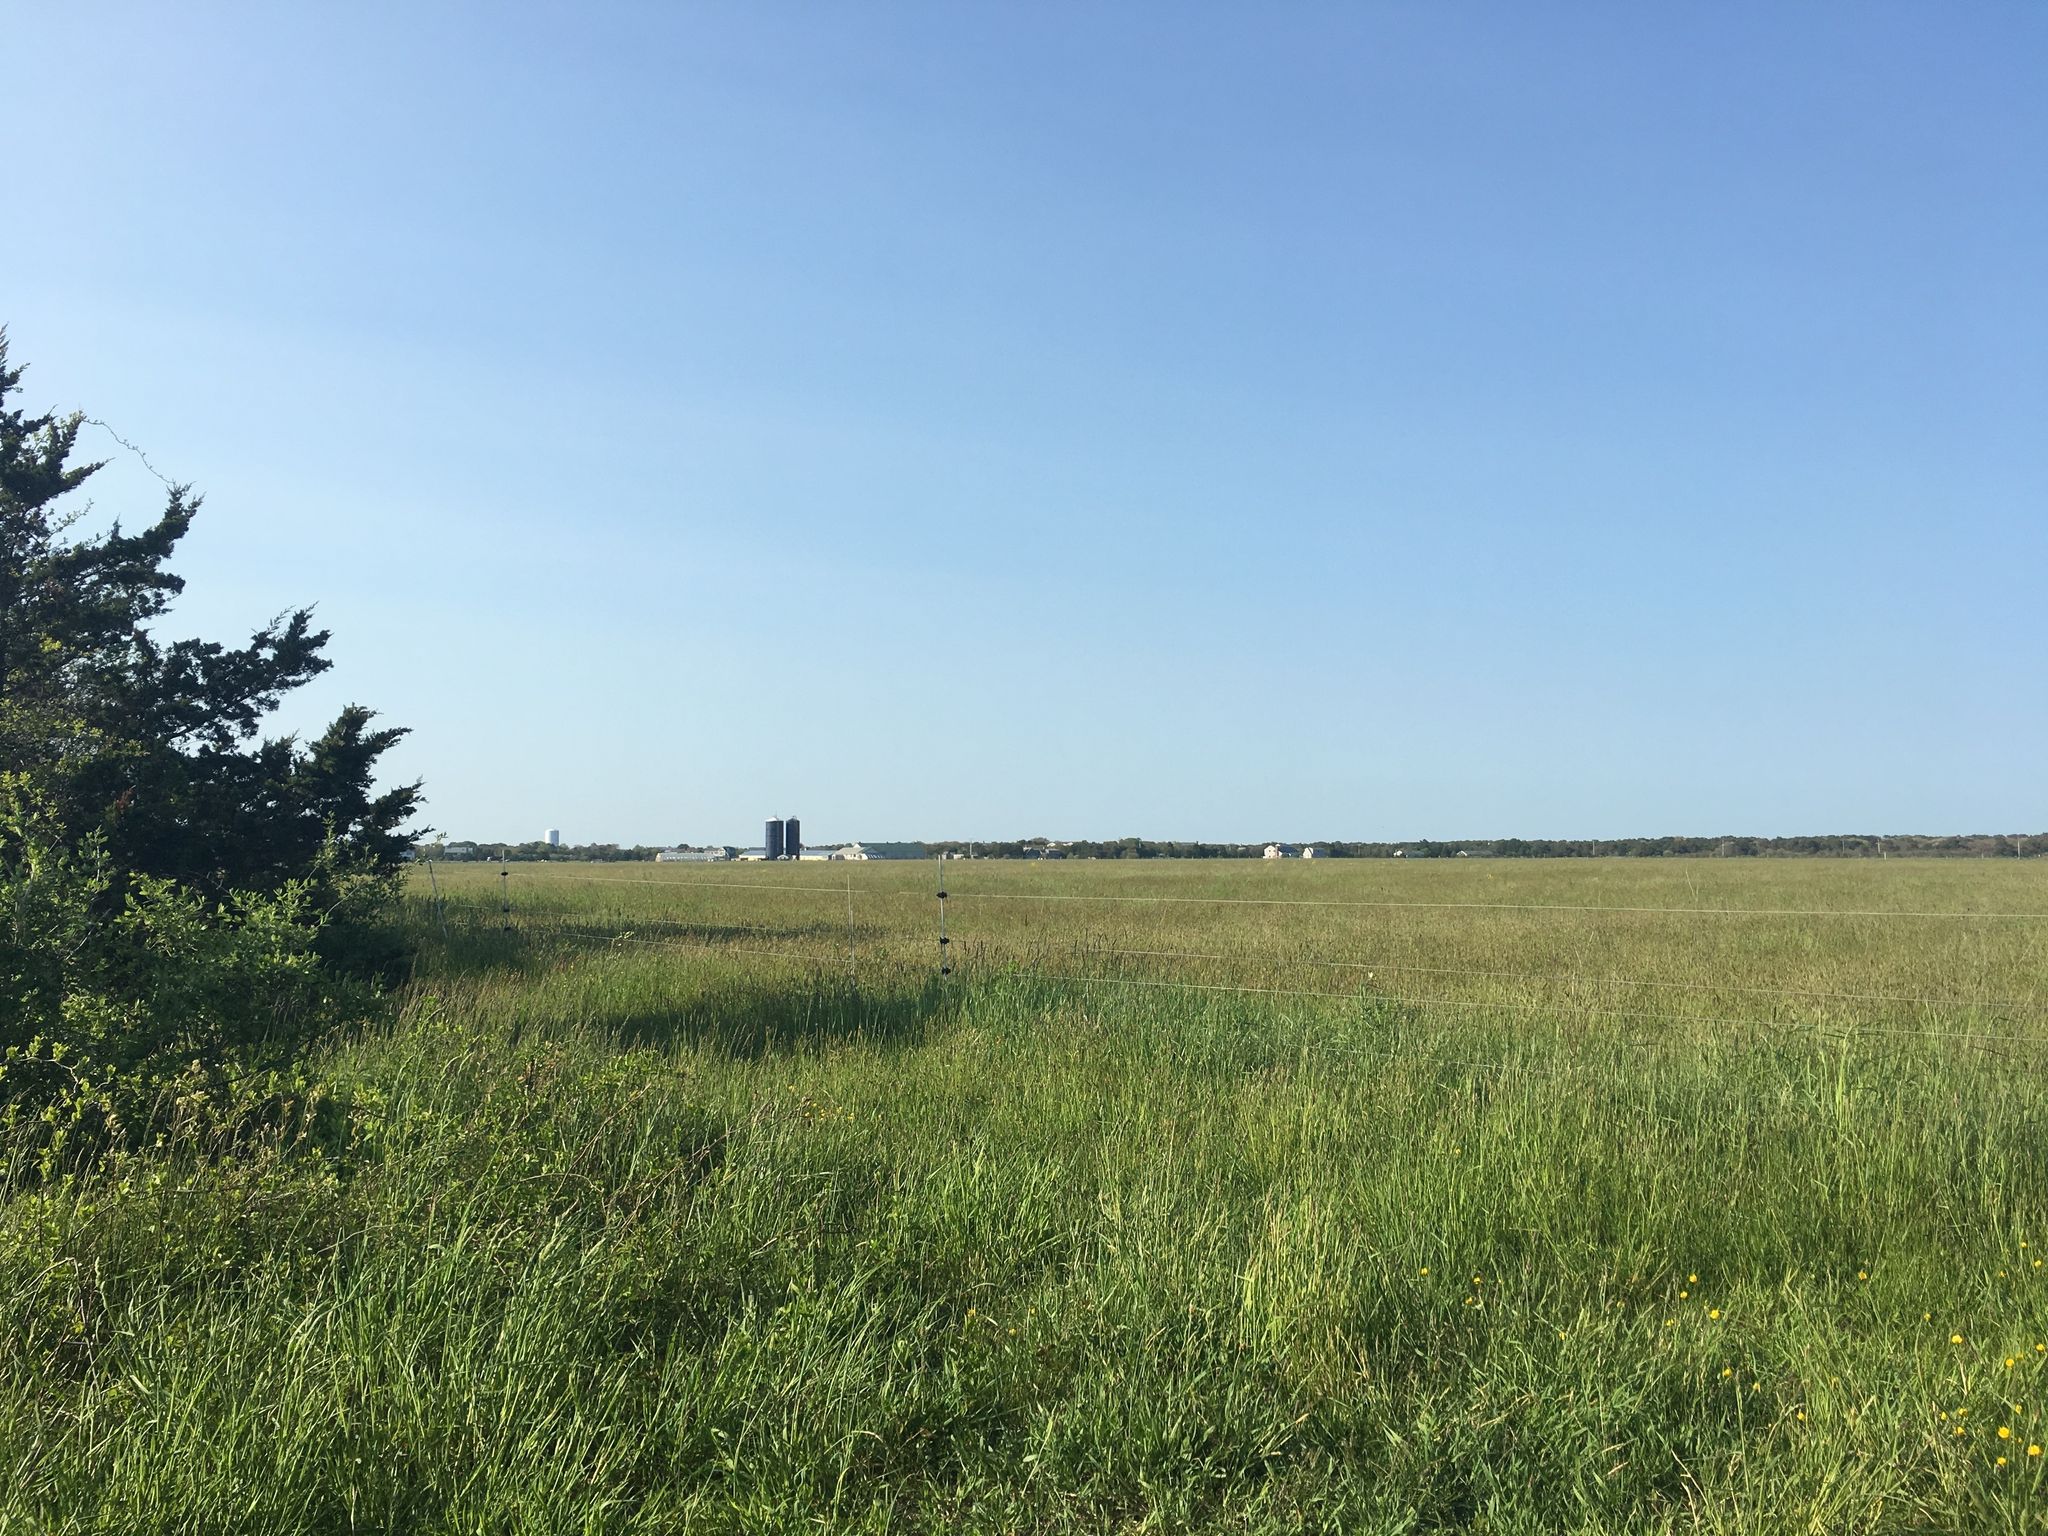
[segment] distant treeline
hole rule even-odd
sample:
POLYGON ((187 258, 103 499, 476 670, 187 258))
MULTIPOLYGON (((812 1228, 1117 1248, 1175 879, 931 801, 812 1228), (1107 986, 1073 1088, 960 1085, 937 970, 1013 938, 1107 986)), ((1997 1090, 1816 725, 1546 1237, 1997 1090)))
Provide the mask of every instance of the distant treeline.
MULTIPOLYGON (((1771 838, 1738 836, 1599 839, 1496 839, 1390 842, 1329 841, 1288 845, 1296 851, 1313 847, 1319 856, 1339 858, 1436 858, 1469 857, 1532 858, 1641 857, 1875 857, 1889 855, 1976 857, 2048 856, 2048 834, 2031 835, 1832 835, 1771 838)), ((1022 859, 1261 858, 1268 844, 1159 841, 1132 837, 1108 841, 932 842, 924 845, 935 855, 1022 859)))
MULTIPOLYGON (((1319 856, 1341 858, 1817 857, 1873 858, 1890 855, 1933 857, 2035 857, 2048 855, 2048 833, 2017 835, 1832 835, 1771 838, 1734 836, 1601 839, 1494 839, 1392 842, 1332 841, 1287 845, 1293 852, 1312 847, 1319 856)), ((1114 840, 940 841, 867 845, 885 858, 968 857, 991 859, 1261 859, 1268 844, 1162 841, 1130 837, 1114 840)), ((600 844, 552 846, 540 840, 520 843, 485 842, 422 846, 420 856, 444 860, 600 862, 652 861, 664 846, 600 844)))
POLYGON ((652 861, 666 846, 623 846, 609 843, 556 846, 538 840, 520 843, 482 842, 420 845, 418 857, 451 862, 478 861, 501 862, 512 861, 609 862, 652 861))

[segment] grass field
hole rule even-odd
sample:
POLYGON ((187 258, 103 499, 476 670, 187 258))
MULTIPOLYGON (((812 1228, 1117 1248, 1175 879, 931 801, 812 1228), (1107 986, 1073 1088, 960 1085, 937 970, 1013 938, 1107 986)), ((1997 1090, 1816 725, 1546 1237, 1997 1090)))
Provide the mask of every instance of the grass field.
POLYGON ((586 866, 445 867, 414 885, 420 968, 394 1019, 324 1053, 305 1135, 214 1158, 173 1142, 88 1181, 0 1196, 0 1531, 2032 1531, 2048 1526, 2048 1119, 2048 862, 1706 861, 950 864, 943 873, 953 975, 940 977, 936 865, 586 866))

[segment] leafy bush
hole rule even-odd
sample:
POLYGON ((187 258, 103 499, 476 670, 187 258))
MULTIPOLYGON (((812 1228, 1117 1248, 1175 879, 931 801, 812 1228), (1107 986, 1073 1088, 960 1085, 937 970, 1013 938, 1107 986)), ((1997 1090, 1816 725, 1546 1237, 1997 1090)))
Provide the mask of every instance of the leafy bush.
POLYGON ((238 1089, 309 1039, 370 1006, 369 989, 320 960, 321 913, 309 910, 309 882, 289 882, 274 892, 238 894, 216 903, 159 876, 119 878, 97 838, 75 849, 63 847, 47 804, 20 773, 0 774, 0 1136, 37 1149, 45 1161, 86 1157, 103 1144, 143 1134, 167 1115, 226 1117, 246 1101, 238 1089))

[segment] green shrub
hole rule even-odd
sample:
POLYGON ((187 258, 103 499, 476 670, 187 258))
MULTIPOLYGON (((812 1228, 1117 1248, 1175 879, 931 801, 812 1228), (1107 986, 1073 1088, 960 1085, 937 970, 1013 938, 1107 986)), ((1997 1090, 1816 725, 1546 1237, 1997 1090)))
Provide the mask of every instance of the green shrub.
MULTIPOLYGON (((313 1036, 371 1007, 369 988, 323 963, 318 949, 325 914, 309 909, 307 882, 288 882, 273 893, 238 893, 214 903, 162 877, 118 876, 97 838, 66 848, 46 805, 19 774, 0 774, 0 1136, 36 1149, 45 1167, 142 1134, 176 1116, 226 1123, 246 1109, 250 1082, 313 1036)), ((357 881, 364 904, 374 899, 373 882, 357 881)))

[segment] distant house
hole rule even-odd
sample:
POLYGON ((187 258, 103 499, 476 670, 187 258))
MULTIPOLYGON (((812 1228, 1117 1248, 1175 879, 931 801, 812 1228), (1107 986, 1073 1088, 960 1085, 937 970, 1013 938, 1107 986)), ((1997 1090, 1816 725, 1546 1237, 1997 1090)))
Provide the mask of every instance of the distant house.
POLYGON ((736 856, 739 861, 755 862, 768 860, 768 853, 765 847, 743 849, 736 856))
POLYGON ((1316 859, 1328 857, 1327 851, 1310 845, 1301 850, 1300 857, 1304 859, 1316 859))
POLYGON ((853 842, 832 851, 831 857, 836 860, 845 861, 867 861, 871 856, 861 843, 853 842))
POLYGON ((728 856, 725 848, 695 848, 680 847, 662 850, 656 854, 656 862, 664 863, 681 862, 713 862, 724 861, 728 856))
POLYGON ((1267 860, 1292 858, 1301 856, 1298 850, 1293 845, 1282 842, 1278 842, 1266 845, 1262 856, 1267 860))
POLYGON ((447 844, 441 851, 441 857, 448 859, 473 859, 477 857, 476 844, 466 843, 447 844))

